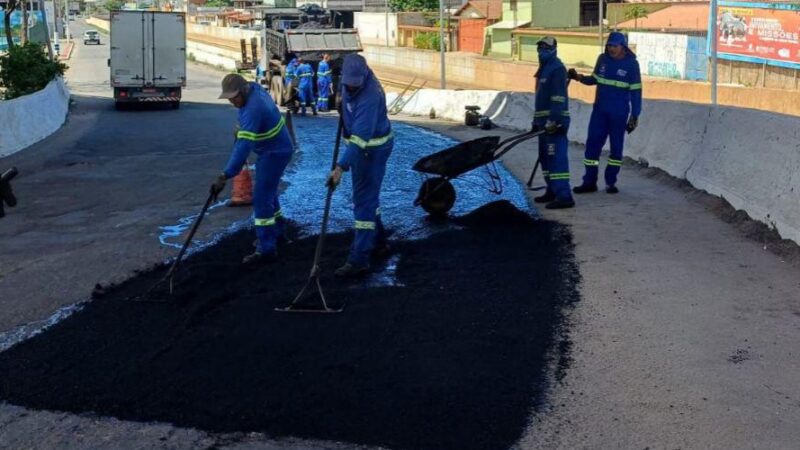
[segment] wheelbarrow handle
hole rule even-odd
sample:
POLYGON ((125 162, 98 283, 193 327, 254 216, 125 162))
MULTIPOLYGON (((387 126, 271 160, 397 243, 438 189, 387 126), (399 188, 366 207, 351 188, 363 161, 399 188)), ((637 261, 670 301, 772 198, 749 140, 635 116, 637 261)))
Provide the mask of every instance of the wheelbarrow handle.
POLYGON ((519 144, 526 141, 540 136, 545 133, 545 130, 539 130, 537 131, 531 131, 511 137, 500 142, 497 146, 494 152, 494 159, 498 159, 519 144))

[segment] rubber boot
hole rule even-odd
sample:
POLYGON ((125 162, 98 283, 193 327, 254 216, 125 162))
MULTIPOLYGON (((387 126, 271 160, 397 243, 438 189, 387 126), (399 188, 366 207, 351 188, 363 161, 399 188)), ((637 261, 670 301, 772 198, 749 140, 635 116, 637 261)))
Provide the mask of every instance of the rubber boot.
POLYGON ((586 184, 573 188, 573 193, 578 194, 590 193, 597 192, 598 189, 596 184, 594 185, 584 185, 586 184))
POLYGON ((353 278, 357 277, 362 276, 369 272, 369 266, 367 265, 359 266, 361 265, 354 265, 348 262, 342 266, 335 270, 334 275, 340 278, 353 278))
POLYGON ((312 112, 314 116, 317 116, 318 114, 317 109, 315 105, 312 105, 312 112))
POLYGON ((552 191, 548 190, 542 195, 534 198, 534 202, 537 203, 548 203, 553 201, 556 199, 555 195, 552 191))
POLYGON ((256 251, 251 254, 244 257, 242 261, 242 265, 252 266, 264 264, 268 264, 277 261, 277 252, 267 253, 263 253, 256 251))
POLYGON ((606 192, 609 194, 615 194, 619 193, 619 189, 616 186, 612 185, 606 187, 606 192))
POLYGON ((574 200, 570 199, 557 199, 545 205, 545 209, 561 209, 574 208, 575 204, 574 200))

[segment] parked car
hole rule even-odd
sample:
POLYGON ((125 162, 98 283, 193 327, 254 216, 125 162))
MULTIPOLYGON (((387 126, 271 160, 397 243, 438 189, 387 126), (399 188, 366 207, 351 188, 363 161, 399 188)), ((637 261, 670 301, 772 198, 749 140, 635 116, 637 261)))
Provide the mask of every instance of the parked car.
POLYGON ((89 30, 83 33, 83 37, 84 45, 88 45, 89 43, 93 43, 99 45, 101 44, 99 31, 94 30, 89 30))

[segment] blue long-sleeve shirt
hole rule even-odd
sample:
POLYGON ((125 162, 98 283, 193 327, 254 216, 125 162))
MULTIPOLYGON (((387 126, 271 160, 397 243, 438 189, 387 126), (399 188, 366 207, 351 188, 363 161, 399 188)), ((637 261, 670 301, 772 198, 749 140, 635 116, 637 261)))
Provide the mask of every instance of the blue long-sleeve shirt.
POLYGON ((536 91, 534 123, 542 127, 549 119, 566 129, 570 123, 567 87, 567 72, 565 67, 558 57, 554 57, 538 68, 536 75, 536 91))
POLYGON ((642 84, 639 64, 633 52, 627 51, 626 56, 619 61, 604 53, 598 57, 593 74, 582 78, 581 83, 588 85, 598 85, 595 100, 595 106, 603 111, 618 114, 629 114, 634 117, 638 117, 641 113, 642 101, 642 84))
POLYGON ((299 65, 295 72, 295 76, 299 78, 299 83, 298 87, 302 89, 308 87, 312 86, 313 76, 313 71, 311 67, 308 63, 304 63, 299 65))
POLYGON ((340 155, 338 163, 344 170, 348 170, 359 151, 367 150, 382 147, 391 141, 393 136, 391 125, 388 116, 384 91, 371 71, 367 68, 363 86, 355 95, 348 94, 346 87, 342 86, 342 96, 343 106, 342 115, 346 147, 344 152, 340 155))
POLYGON ((326 61, 322 61, 318 64, 317 73, 317 77, 318 81, 326 78, 329 84, 332 80, 332 72, 329 65, 326 61))
POLYGON ((284 152, 292 152, 293 148, 290 136, 285 124, 283 116, 268 93, 257 83, 250 83, 251 88, 245 104, 238 112, 239 128, 236 141, 227 164, 223 172, 227 178, 232 178, 240 172, 251 150, 257 154, 269 151, 284 152))

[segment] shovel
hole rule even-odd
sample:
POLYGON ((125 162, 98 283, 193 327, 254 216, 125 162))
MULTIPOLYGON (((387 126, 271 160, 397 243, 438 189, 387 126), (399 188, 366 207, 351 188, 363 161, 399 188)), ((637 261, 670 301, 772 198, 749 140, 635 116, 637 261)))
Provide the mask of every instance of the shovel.
MULTIPOLYGON (((309 277, 306 283, 299 293, 288 306, 281 308, 275 308, 275 311, 282 312, 305 313, 336 313, 341 312, 343 308, 332 308, 328 306, 321 284, 320 277, 321 272, 320 261, 327 232, 327 226, 329 217, 332 198, 335 186, 328 186, 321 229, 317 242, 312 266, 309 277), (320 301, 321 308, 310 308, 302 305, 302 300, 313 295, 317 293, 320 301), (316 286, 316 292, 313 291, 316 286)), ((343 122, 340 116, 337 132, 332 161, 331 170, 335 169, 340 147, 340 143, 343 129, 343 122)))

